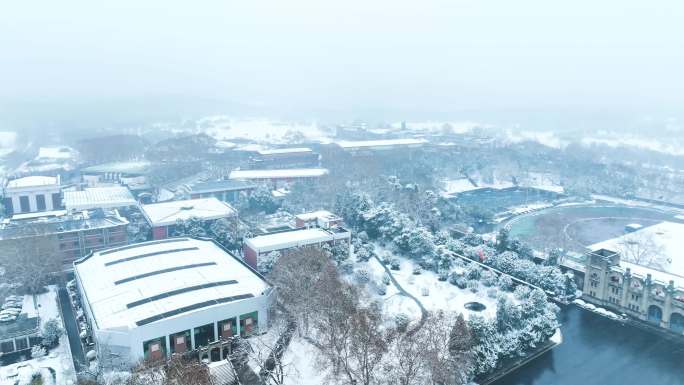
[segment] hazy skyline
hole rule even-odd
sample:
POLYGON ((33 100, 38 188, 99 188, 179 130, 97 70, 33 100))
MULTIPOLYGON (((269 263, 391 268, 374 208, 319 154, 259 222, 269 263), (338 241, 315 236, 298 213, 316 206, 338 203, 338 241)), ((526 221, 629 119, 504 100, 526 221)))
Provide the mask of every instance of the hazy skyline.
POLYGON ((655 109, 679 110, 684 103, 684 26, 684 3, 673 1, 581 1, 567 2, 531 1, 363 1, 325 2, 317 1, 189 2, 125 0, 104 4, 87 1, 35 2, 7 2, 0 11, 0 50, 2 57, 0 103, 28 102, 95 103, 101 100, 147 101, 154 107, 167 98, 224 101, 265 112, 358 111, 401 111, 430 113, 466 110, 528 110, 601 109, 638 111, 655 109))

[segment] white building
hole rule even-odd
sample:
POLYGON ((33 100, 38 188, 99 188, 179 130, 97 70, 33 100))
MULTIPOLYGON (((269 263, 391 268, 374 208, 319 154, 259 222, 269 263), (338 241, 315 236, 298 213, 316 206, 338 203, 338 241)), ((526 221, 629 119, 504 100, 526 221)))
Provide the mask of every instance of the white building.
POLYGON ((61 207, 61 192, 60 177, 44 176, 30 176, 26 177, 10 180, 4 188, 4 203, 6 215, 57 210, 61 207))
POLYGON ((323 177, 329 174, 329 170, 324 168, 293 168, 289 169, 267 169, 245 170, 235 170, 230 173, 229 179, 246 180, 270 182, 276 185, 280 183, 287 183, 299 180, 309 179, 309 180, 323 177))
POLYGON ((246 337, 266 327, 269 307, 273 297, 273 288, 257 272, 210 240, 186 238, 172 238, 166 240, 141 243, 97 252, 75 262, 74 269, 82 304, 95 341, 100 362, 130 364, 144 358, 154 359, 195 349, 235 335, 246 337))
POLYGON ((342 218, 326 210, 320 210, 312 212, 299 214, 295 216, 296 226, 298 228, 307 227, 305 228, 316 227, 323 228, 325 229, 342 225, 342 218))
POLYGON ((260 256, 276 251, 283 253, 295 248, 307 246, 321 246, 325 244, 333 245, 343 241, 349 248, 351 244, 351 233, 347 230, 341 227, 333 227, 328 229, 316 228, 304 228, 262 235, 250 238, 244 240, 243 249, 244 258, 245 262, 254 268, 258 265, 258 260, 260 256))
POLYGON ((184 221, 192 218, 196 218, 205 221, 211 221, 224 218, 237 219, 237 212, 230 204, 221 201, 214 197, 204 198, 172 201, 143 205, 139 206, 143 215, 152 229, 154 239, 161 239, 173 236, 175 226, 179 220, 184 221))
POLYGON ((127 187, 121 186, 113 186, 109 187, 100 187, 86 188, 81 191, 64 191, 64 204, 67 211, 78 211, 101 208, 103 209, 136 206, 137 202, 127 187))
POLYGON ((428 141, 424 139, 406 138, 400 139, 387 139, 375 140, 353 141, 339 141, 335 143, 345 151, 353 152, 366 151, 376 151, 400 149, 417 148, 422 146, 428 143, 428 141))

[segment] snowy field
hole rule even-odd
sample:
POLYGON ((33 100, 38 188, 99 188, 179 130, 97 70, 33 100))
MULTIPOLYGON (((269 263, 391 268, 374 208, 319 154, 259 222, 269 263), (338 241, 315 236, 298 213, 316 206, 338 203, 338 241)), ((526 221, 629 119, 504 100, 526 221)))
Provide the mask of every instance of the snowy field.
POLYGON ((331 133, 323 131, 316 123, 288 123, 265 119, 254 119, 250 120, 240 119, 235 119, 225 116, 213 116, 201 119, 197 122, 198 128, 219 141, 229 141, 235 139, 248 139, 257 142, 273 144, 282 144, 289 143, 299 136, 299 139, 309 141, 316 141, 328 144, 331 140, 331 133))
MULTIPOLYGON (((30 385, 33 373, 40 372, 44 381, 43 385, 71 385, 76 383, 75 374, 67 337, 65 332, 60 338, 59 345, 51 350, 47 356, 20 362, 0 368, 0 385, 30 385), (54 380, 50 370, 53 370, 55 375, 54 380)), ((32 296, 25 296, 22 311, 31 316, 41 316, 41 325, 53 318, 57 319, 62 323, 57 301, 57 286, 50 286, 48 292, 36 296, 35 304, 32 296)))

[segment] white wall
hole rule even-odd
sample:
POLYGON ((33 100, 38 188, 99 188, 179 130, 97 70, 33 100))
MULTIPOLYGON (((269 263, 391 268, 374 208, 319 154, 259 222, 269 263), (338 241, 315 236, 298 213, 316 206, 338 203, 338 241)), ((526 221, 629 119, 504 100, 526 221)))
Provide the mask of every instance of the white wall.
POLYGON ((154 322, 149 324, 134 328, 128 331, 116 330, 99 330, 94 333, 98 342, 110 346, 98 349, 102 352, 109 350, 118 352, 125 351, 130 351, 129 362, 133 364, 144 357, 143 342, 161 337, 165 337, 186 330, 231 318, 237 318, 243 314, 258 311, 258 320, 259 326, 262 330, 268 326, 268 311, 272 298, 272 296, 262 296, 214 306, 154 322))

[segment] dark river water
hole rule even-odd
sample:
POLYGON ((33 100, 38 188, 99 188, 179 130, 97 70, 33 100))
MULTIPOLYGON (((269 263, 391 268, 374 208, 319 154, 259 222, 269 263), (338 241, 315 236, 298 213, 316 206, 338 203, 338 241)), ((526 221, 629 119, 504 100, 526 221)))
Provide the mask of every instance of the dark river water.
POLYGON ((495 385, 674 385, 684 384, 684 345, 672 342, 650 333, 609 320, 572 305, 563 309, 559 317, 564 340, 561 345, 495 383, 495 385))

